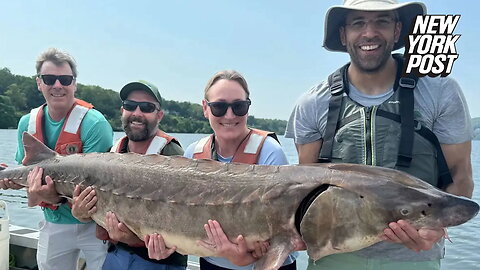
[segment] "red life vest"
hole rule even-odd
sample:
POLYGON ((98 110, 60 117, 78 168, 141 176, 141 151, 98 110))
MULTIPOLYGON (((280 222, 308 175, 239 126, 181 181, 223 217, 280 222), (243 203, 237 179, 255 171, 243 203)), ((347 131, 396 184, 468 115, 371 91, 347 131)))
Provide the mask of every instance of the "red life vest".
MULTIPOLYGON (((161 154, 161 153, 165 146, 171 142, 172 141, 177 142, 177 140, 173 137, 160 130, 158 130, 156 135, 150 143, 150 144, 145 154, 161 154)), ((126 145, 125 145, 128 141, 126 136, 124 136, 116 142, 112 148, 111 148, 110 152, 113 152, 120 153, 121 149, 124 149, 126 145)))
MULTIPOLYGON (((93 108, 93 105, 80 99, 75 99, 75 103, 67 114, 60 134, 56 143, 54 150, 58 153, 64 155, 74 154, 83 152, 83 145, 80 134, 80 127, 83 119, 88 111, 93 108)), ((32 109, 30 113, 30 119, 27 132, 31 134, 45 144, 44 132, 43 128, 44 108, 47 104, 44 104, 39 107, 32 109)))
MULTIPOLYGON (((260 153, 267 136, 271 136, 278 141, 275 133, 261 130, 257 129, 250 129, 250 132, 245 139, 238 148, 233 157, 232 162, 235 162, 247 164, 257 164, 260 153)), ((214 134, 203 138, 199 140, 194 150, 193 158, 198 159, 212 159, 212 143, 214 136, 214 134)))

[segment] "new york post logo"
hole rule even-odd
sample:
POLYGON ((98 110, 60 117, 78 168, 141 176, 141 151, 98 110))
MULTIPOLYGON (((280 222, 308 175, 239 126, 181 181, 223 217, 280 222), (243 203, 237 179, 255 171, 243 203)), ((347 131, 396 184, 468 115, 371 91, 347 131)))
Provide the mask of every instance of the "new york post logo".
POLYGON ((408 74, 412 73, 419 77, 426 76, 435 77, 439 75, 445 77, 451 73, 454 61, 459 58, 455 45, 456 41, 460 38, 460 35, 454 35, 453 32, 460 18, 460 15, 418 15, 416 18, 406 41, 405 54, 406 63, 403 73, 408 74))

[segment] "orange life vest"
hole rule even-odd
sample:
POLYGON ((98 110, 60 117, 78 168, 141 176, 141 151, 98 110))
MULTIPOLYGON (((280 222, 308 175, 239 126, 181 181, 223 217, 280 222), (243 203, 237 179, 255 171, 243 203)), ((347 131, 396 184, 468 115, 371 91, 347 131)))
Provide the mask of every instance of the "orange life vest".
MULTIPOLYGON (((166 145, 173 141, 178 144, 178 141, 173 137, 160 130, 158 130, 156 135, 151 142, 145 154, 161 154, 162 151, 166 145)), ((125 144, 128 142, 127 137, 128 136, 124 136, 117 141, 111 149, 110 152, 113 152, 120 153, 121 149, 125 148, 125 144)))
MULTIPOLYGON (((57 140, 54 150, 58 153, 64 155, 79 153, 83 152, 83 145, 80 134, 80 126, 88 110, 92 109, 94 105, 79 99, 75 99, 75 103, 67 114, 60 134, 57 140)), ((28 133, 32 135, 45 144, 43 125, 44 113, 44 108, 46 104, 40 106, 31 110, 28 128, 28 133)), ((44 202, 40 202, 39 206, 49 208, 53 210, 57 209, 59 205, 52 205, 44 202)), ((71 207, 70 203, 67 204, 71 207)))
MULTIPOLYGON (((83 119, 88 111, 93 108, 93 105, 80 99, 75 99, 75 103, 67 114, 62 129, 55 146, 54 150, 58 153, 64 155, 79 153, 83 153, 83 145, 80 134, 80 127, 83 119)), ((28 127, 28 132, 45 144, 44 132, 43 128, 44 108, 47 104, 44 104, 39 107, 32 109, 30 113, 30 119, 28 127)))
MULTIPOLYGON (((257 164, 260 153, 267 136, 271 136, 278 141, 275 133, 261 130, 257 129, 250 129, 250 132, 245 139, 238 148, 236 152, 233 157, 232 162, 235 162, 247 164, 257 164)), ((198 159, 212 159, 212 143, 214 138, 214 134, 203 138, 199 140, 194 150, 193 158, 198 159)))

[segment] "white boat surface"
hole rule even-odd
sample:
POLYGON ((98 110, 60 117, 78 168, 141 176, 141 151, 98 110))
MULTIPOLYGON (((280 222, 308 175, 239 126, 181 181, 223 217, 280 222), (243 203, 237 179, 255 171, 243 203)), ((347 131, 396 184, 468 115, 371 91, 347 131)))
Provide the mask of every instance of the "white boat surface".
MULTIPOLYGON (((38 230, 10 224, 9 226, 10 238, 9 246, 10 248, 10 254, 14 255, 15 259, 16 267, 11 267, 10 270, 31 269, 36 269, 36 253, 39 233, 38 230)), ((187 269, 190 270, 198 270, 200 269, 198 261, 193 261, 189 259, 187 269)), ((81 257, 78 265, 78 269, 86 269, 84 261, 81 257)))

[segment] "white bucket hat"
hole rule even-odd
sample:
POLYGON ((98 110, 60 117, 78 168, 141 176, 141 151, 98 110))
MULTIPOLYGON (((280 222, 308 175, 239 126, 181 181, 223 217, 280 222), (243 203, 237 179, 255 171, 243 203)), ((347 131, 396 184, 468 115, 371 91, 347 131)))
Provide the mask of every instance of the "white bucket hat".
POLYGON ((395 0, 345 0, 342 6, 334 6, 329 9, 326 14, 325 25, 324 46, 327 50, 334 51, 347 52, 346 47, 341 42, 339 28, 344 25, 347 14, 351 11, 390 11, 397 10, 399 15, 399 19, 402 23, 402 28, 399 40, 395 45, 393 49, 394 51, 405 46, 405 37, 410 30, 410 26, 414 19, 418 15, 422 15, 426 13, 426 7, 423 3, 417 2, 413 2, 399 3, 395 0))

